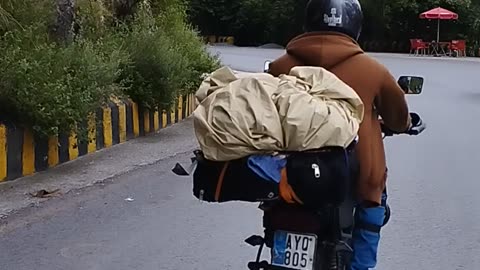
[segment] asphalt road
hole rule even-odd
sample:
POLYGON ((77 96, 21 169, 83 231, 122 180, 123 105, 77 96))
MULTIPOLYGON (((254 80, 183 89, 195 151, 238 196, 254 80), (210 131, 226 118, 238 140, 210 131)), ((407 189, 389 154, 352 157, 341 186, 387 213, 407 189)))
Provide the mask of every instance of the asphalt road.
MULTIPOLYGON (((191 180, 171 175, 170 170, 177 160, 187 160, 189 154, 180 154, 112 179, 103 185, 98 185, 48 201, 39 208, 33 208, 10 217, 0 231, 0 270, 57 270, 125 270, 134 269, 145 270, 162 269, 181 270, 200 269, 205 270, 246 269, 246 262, 255 257, 255 250, 242 243, 250 234, 261 232, 261 216, 255 205, 235 203, 212 205, 196 201, 191 194, 191 180), (132 203, 124 200, 129 197, 133 198, 132 203)), ((387 139, 390 203, 393 209, 393 216, 388 226, 384 228, 380 252, 378 269, 402 270, 407 269, 463 269, 474 270, 480 268, 480 183, 478 175, 480 160, 476 143, 480 129, 480 62, 429 60, 383 55, 377 57, 397 76, 406 74, 422 76, 426 78, 423 95, 408 97, 411 109, 420 113, 428 124, 428 130, 419 137, 401 136, 387 139)), ((221 48, 225 63, 242 70, 257 71, 262 68, 264 59, 279 56, 282 51, 221 48)), ((179 143, 192 144, 193 134, 187 133, 176 136, 179 143)), ((191 125, 190 121, 182 125, 191 125)))

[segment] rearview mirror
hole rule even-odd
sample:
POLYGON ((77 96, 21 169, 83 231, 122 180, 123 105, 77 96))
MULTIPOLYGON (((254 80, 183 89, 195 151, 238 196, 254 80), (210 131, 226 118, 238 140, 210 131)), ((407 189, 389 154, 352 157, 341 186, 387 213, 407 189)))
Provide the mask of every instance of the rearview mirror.
POLYGON ((406 94, 421 94, 423 87, 424 79, 423 77, 409 76, 401 76, 398 80, 399 85, 406 94))
POLYGON ((264 71, 266 74, 269 70, 269 68, 271 61, 267 61, 269 60, 265 61, 264 66, 264 71))

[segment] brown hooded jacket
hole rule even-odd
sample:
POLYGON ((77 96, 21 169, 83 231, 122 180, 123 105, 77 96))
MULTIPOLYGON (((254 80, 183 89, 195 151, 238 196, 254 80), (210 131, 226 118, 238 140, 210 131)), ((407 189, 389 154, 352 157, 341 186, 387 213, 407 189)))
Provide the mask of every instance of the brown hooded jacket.
POLYGON ((356 91, 364 103, 365 107, 365 117, 360 126, 357 150, 360 167, 360 172, 358 190, 359 199, 380 204, 382 193, 385 187, 386 179, 386 164, 384 148, 378 114, 382 119, 386 126, 395 131, 402 132, 406 130, 410 124, 409 110, 404 97, 404 93, 388 70, 382 65, 366 54, 353 39, 340 33, 324 32, 315 32, 301 35, 295 38, 288 44, 286 49, 287 53, 275 61, 271 63, 269 73, 275 76, 289 73, 290 69, 296 66, 319 66, 325 68, 333 73, 356 91))

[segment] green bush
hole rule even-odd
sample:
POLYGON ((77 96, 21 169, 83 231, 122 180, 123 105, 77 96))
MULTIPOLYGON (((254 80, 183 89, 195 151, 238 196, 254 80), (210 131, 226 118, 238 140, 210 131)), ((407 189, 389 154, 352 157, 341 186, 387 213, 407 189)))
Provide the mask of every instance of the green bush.
POLYGON ((34 0, 0 0, 0 34, 4 34, 5 32, 23 28, 30 26, 35 26, 37 31, 46 32, 49 24, 53 19, 55 8, 54 1, 34 0))
POLYGON ((140 103, 141 106, 149 108, 169 109, 173 106, 179 93, 191 92, 196 89, 201 81, 201 75, 206 72, 211 72, 219 63, 207 53, 200 39, 182 20, 183 15, 176 9, 172 8, 154 15, 147 6, 141 6, 131 29, 124 39, 128 41, 126 46, 131 58, 131 63, 124 69, 123 76, 126 92, 131 98, 140 103))
POLYGON ((126 48, 130 57, 130 63, 123 69, 122 78, 123 79, 126 93, 135 101, 144 107, 154 107, 167 108, 171 106, 175 99, 178 90, 181 85, 179 78, 187 65, 183 60, 182 56, 179 52, 175 50, 175 45, 162 29, 157 26, 152 15, 144 8, 139 11, 139 15, 135 20, 130 31, 125 34, 126 48))
POLYGON ((61 132, 69 132, 85 120, 89 113, 93 112, 113 95, 130 97, 144 107, 151 108, 168 109, 174 104, 178 94, 195 91, 201 81, 200 76, 206 72, 211 72, 218 64, 218 60, 208 55, 203 44, 191 27, 186 23, 181 0, 162 0, 142 1, 140 5, 133 8, 135 15, 127 20, 116 20, 113 9, 118 1, 76 0, 76 15, 75 40, 66 46, 60 46, 53 42, 49 34, 55 13, 54 5, 48 0, 0 0, 0 49, 2 53, 0 60, 0 118, 31 126, 39 135, 55 135, 61 132))
POLYGON ((199 35, 192 26, 186 23, 187 17, 185 10, 187 8, 180 4, 164 8, 157 17, 160 27, 165 30, 166 34, 174 41, 175 50, 179 52, 186 64, 186 68, 182 71, 183 75, 180 90, 186 93, 190 93, 196 90, 200 84, 202 75, 210 72, 219 67, 219 59, 215 56, 210 55, 207 51, 202 38, 199 35))
POLYGON ((82 37, 94 40, 107 36, 111 34, 110 27, 113 23, 114 20, 112 8, 102 1, 82 0, 76 0, 76 20, 78 24, 81 28, 80 33, 82 37))
POLYGON ((116 92, 114 83, 118 77, 120 64, 126 61, 126 57, 120 49, 107 49, 102 41, 94 42, 86 40, 80 40, 67 47, 61 47, 49 42, 37 34, 34 28, 27 28, 26 30, 7 33, 0 42, 0 50, 4 52, 0 60, 0 114, 30 126, 42 135, 54 135, 60 132, 67 132, 76 126, 74 125, 85 119, 88 114, 100 106, 109 97, 116 92))

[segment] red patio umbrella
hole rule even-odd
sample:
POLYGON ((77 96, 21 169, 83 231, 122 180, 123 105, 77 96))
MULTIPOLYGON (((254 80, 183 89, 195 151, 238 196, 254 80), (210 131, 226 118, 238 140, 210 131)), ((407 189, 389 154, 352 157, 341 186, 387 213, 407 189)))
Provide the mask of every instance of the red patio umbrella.
POLYGON ((420 13, 420 18, 423 19, 436 19, 438 20, 437 27, 437 43, 439 42, 440 36, 440 20, 454 20, 458 19, 458 14, 443 8, 439 7, 432 9, 421 14, 420 13))

